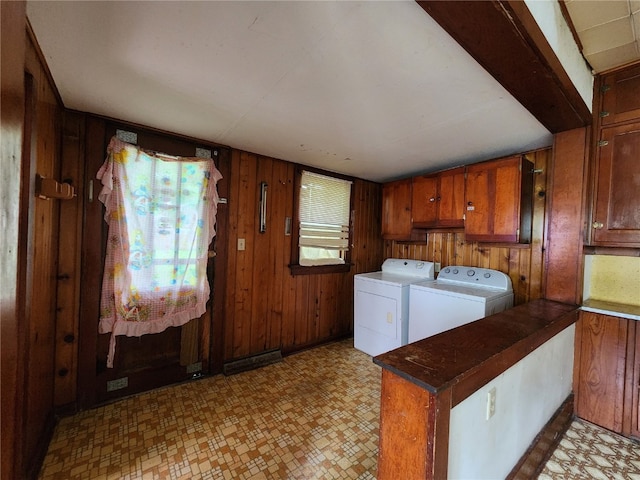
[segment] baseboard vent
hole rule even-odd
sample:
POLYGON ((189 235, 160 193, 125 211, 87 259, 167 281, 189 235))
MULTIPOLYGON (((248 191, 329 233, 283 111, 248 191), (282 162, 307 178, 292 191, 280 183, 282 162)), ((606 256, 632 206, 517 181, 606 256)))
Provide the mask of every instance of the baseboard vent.
POLYGON ((231 375, 257 368, 282 361, 282 357, 281 350, 276 350, 267 352, 257 355, 225 363, 223 367, 223 373, 226 375, 231 375))

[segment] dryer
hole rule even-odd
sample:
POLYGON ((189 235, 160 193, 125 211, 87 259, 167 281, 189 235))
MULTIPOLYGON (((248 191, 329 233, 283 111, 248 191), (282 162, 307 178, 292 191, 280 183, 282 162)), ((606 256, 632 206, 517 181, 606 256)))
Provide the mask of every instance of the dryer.
POLYGON ((354 347, 370 355, 375 356, 407 344, 408 338, 409 303, 410 285, 415 282, 434 281, 434 264, 431 262, 403 259, 388 258, 382 265, 382 271, 354 275, 354 347))
POLYGON ((451 266, 445 268, 440 272, 436 281, 415 282, 410 285, 409 328, 408 342, 411 343, 505 310, 513 306, 513 292, 511 280, 508 275, 496 270, 463 266, 451 266))

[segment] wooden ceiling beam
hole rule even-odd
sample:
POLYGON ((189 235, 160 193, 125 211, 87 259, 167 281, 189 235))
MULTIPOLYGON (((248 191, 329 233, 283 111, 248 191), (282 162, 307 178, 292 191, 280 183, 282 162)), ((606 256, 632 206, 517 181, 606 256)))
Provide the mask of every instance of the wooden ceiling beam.
POLYGON ((436 1, 416 1, 419 5, 489 73, 553 134, 589 125, 593 122, 591 113, 523 1, 519 0, 436 1))

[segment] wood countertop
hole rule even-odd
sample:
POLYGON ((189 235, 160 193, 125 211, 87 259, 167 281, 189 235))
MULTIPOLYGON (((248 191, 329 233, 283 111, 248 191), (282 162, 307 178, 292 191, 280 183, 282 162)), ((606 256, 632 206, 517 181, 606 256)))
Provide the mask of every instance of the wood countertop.
POLYGON ((436 395, 443 390, 452 389, 452 408, 489 381, 502 373, 544 343, 576 321, 578 317, 579 306, 541 299, 529 302, 479 320, 374 357, 374 363, 436 395))

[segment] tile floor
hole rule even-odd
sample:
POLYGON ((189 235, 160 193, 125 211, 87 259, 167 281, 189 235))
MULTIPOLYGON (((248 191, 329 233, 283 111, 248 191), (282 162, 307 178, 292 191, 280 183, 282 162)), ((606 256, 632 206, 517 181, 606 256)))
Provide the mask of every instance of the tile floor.
POLYGON ((380 383, 380 368, 371 362, 371 357, 352 348, 352 339, 286 357, 283 362, 228 377, 220 375, 146 393, 62 419, 55 430, 39 479, 234 479, 375 479, 377 456, 380 383))
MULTIPOLYGON (((228 377, 220 375, 145 393, 62 419, 57 427, 39 476, 40 480, 65 479, 231 479, 235 480, 260 479, 346 479, 375 480, 377 458, 380 382, 380 368, 371 362, 371 357, 353 349, 351 339, 286 357, 282 363, 228 377)), ((640 479, 640 446, 589 424, 575 420, 538 479, 640 479)))
POLYGON ((549 460, 537 480, 554 480, 558 479, 569 480, 589 479, 606 480, 640 480, 640 444, 584 421, 576 419, 572 423, 549 460))

